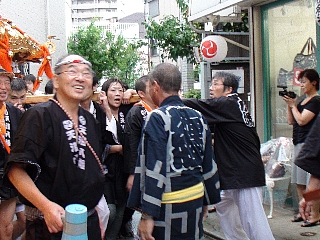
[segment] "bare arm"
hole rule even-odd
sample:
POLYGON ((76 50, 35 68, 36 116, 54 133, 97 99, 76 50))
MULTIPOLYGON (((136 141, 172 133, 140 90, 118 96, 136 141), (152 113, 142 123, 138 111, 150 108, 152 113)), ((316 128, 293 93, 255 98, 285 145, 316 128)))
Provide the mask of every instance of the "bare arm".
POLYGON ((309 190, 307 191, 315 190, 320 188, 320 179, 315 177, 316 176, 311 175, 310 178, 307 189, 309 190))
POLYGON ((310 111, 305 109, 300 113, 297 108, 298 107, 292 107, 291 110, 292 114, 296 120, 299 126, 303 126, 309 123, 315 116, 315 114, 314 113, 310 111))
POLYGON ((315 114, 312 112, 306 109, 305 109, 300 113, 296 106, 296 99, 293 99, 286 96, 284 96, 283 99, 288 105, 287 114, 288 122, 291 126, 294 122, 294 120, 296 120, 299 126, 303 126, 307 124, 314 118, 315 114))
MULTIPOLYGON (((307 202, 306 202, 304 198, 300 201, 299 206, 299 211, 301 215, 304 220, 307 220, 311 214, 311 208, 316 200, 311 201, 307 202)), ((320 179, 315 177, 312 175, 311 175, 308 186, 308 191, 310 191, 315 190, 320 188, 320 179)))
POLYGON ((291 107, 288 105, 287 110, 287 121, 289 125, 293 125, 294 121, 294 117, 292 113, 291 107))
POLYGON ((46 198, 39 190, 25 170, 23 164, 14 163, 10 169, 8 173, 9 179, 19 192, 30 202, 39 210, 43 213, 46 224, 50 233, 56 233, 63 230, 63 223, 61 217, 61 215, 65 213, 64 209, 62 207, 46 198))
POLYGON ((121 153, 119 154, 123 155, 123 150, 122 145, 111 145, 109 152, 109 154, 114 153, 121 153))
POLYGON ((127 180, 126 188, 129 193, 131 191, 134 179, 134 174, 130 174, 127 180))

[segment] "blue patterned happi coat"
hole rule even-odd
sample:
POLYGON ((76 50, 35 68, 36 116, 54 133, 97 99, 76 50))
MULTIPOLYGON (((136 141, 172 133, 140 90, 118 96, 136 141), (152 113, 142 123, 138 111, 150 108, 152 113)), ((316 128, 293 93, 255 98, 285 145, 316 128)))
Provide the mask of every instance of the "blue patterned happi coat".
POLYGON ((210 130, 204 117, 197 111, 185 106, 178 96, 170 96, 163 101, 158 109, 153 111, 147 117, 139 147, 137 163, 135 171, 134 182, 128 201, 128 207, 137 208, 146 213, 154 217, 155 225, 153 232, 153 236, 158 240, 189 239, 200 239, 203 237, 202 218, 202 206, 216 203, 220 201, 219 184, 216 165, 213 159, 213 154, 210 130), (162 201, 163 194, 177 191, 192 187, 202 182, 204 186, 204 195, 196 199, 189 200, 179 199, 177 203, 164 204, 162 201))

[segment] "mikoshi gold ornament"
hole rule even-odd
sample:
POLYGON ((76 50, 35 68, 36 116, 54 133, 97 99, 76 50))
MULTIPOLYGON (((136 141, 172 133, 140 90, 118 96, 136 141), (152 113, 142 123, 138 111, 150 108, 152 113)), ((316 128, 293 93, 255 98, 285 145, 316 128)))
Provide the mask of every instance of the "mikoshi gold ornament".
POLYGON ((5 19, 0 16, 0 64, 5 70, 9 72, 13 72, 12 67, 12 63, 19 64, 17 65, 27 62, 36 62, 41 63, 38 73, 37 79, 34 85, 34 91, 39 87, 42 77, 44 71, 50 80, 53 76, 50 64, 51 56, 49 55, 55 51, 55 46, 50 37, 47 43, 41 45, 35 40, 16 26, 9 20, 5 19))

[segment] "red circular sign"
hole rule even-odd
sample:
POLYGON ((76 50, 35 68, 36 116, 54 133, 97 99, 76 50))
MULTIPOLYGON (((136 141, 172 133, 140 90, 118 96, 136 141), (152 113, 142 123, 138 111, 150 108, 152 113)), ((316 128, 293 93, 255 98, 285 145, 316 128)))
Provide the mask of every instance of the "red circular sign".
POLYGON ((201 51, 203 55, 206 58, 210 58, 208 59, 215 57, 217 53, 217 45, 214 41, 210 40, 206 40, 208 41, 204 41, 201 45, 201 51))

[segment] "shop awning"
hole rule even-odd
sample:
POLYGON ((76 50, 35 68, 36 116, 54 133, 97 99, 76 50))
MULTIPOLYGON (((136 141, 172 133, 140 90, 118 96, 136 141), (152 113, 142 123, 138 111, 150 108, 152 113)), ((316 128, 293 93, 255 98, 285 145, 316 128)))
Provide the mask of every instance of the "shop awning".
POLYGON ((226 18, 229 17, 229 22, 233 21, 232 16, 238 13, 239 9, 246 7, 257 6, 266 4, 277 0, 210 0, 212 1, 204 0, 191 0, 189 6, 189 13, 188 22, 210 22, 213 16, 220 15, 218 16, 226 18))

